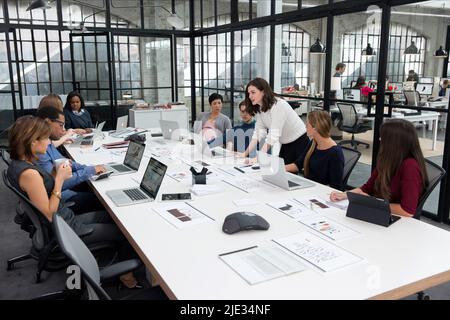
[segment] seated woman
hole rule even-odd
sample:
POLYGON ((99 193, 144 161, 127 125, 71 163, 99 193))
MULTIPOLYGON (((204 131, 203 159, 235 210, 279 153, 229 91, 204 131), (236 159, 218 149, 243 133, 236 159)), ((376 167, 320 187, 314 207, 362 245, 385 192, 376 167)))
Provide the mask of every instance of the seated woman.
MULTIPOLYGON (((421 196, 426 189, 428 184, 428 178, 425 166, 425 163, 415 128, 410 122, 402 119, 386 120, 380 127, 380 147, 377 159, 376 167, 368 181, 362 187, 351 190, 350 192, 355 192, 360 194, 369 195, 384 199, 390 202, 390 209, 393 214, 409 217, 412 217, 415 213, 421 196)), ((347 198, 346 193, 333 192, 330 196, 331 201, 339 201, 347 198)))
MULTIPOLYGON (((75 216, 71 209, 64 206, 64 202, 61 198, 61 192, 64 181, 72 176, 72 169, 69 162, 60 164, 54 171, 52 175, 33 163, 40 155, 45 154, 47 147, 50 142, 49 138, 51 130, 47 122, 41 118, 30 116, 22 116, 10 128, 8 137, 10 149, 10 155, 12 160, 7 172, 8 177, 12 185, 24 194, 50 222, 56 213, 65 220, 77 234, 87 234, 81 238, 87 245, 102 242, 111 242, 118 244, 120 259, 128 259, 135 255, 130 245, 105 211, 90 212, 75 216)), ((130 273, 121 277, 122 282, 128 287, 135 287, 137 283, 133 275, 130 273)))
MULTIPOLYGON (((60 96, 54 93, 49 93, 48 95, 43 97, 40 102, 38 108, 38 112, 41 108, 50 106, 55 108, 61 111, 62 112, 64 112, 64 107, 63 102, 60 96)), ((57 141, 52 141, 56 148, 57 147, 69 140, 70 136, 74 133, 79 134, 83 134, 87 133, 86 130, 79 128, 75 129, 70 129, 67 131, 67 135, 66 135, 61 139, 57 141)))
POLYGON ((67 97, 66 103, 64 107, 65 125, 66 129, 89 129, 88 132, 91 132, 90 128, 93 128, 93 125, 91 117, 89 113, 85 108, 84 100, 81 95, 77 92, 73 91, 74 92, 69 93, 67 97))
POLYGON ((365 79, 365 77, 361 76, 359 76, 355 85, 354 88, 356 88, 360 89, 361 95, 365 97, 366 98, 368 98, 369 94, 370 93, 374 91, 373 89, 367 86, 365 79))
POLYGON ((341 147, 331 139, 330 134, 332 124, 329 112, 318 110, 308 113, 306 126, 307 134, 311 141, 306 149, 298 159, 293 163, 286 165, 286 171, 296 173, 303 169, 305 177, 322 184, 329 185, 333 188, 343 190, 343 179, 344 157, 341 147))
POLYGON ((209 103, 211 108, 210 112, 203 113, 199 119, 202 121, 202 136, 207 142, 211 142, 217 138, 222 137, 226 130, 232 128, 230 119, 225 115, 221 113, 222 108, 223 104, 223 96, 217 93, 214 93, 209 96, 209 103))
MULTIPOLYGON (((439 91, 439 96, 445 97, 446 93, 446 91, 450 86, 450 81, 447 79, 445 79, 442 84, 442 86, 439 91)), ((449 98, 448 96, 447 98, 449 98)))

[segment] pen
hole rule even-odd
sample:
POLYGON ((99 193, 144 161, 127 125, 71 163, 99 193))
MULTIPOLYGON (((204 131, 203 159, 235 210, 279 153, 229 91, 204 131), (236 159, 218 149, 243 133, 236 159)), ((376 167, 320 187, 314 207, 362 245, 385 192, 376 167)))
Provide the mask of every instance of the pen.
POLYGON ((246 173, 244 171, 237 167, 235 167, 233 168, 242 173, 246 173))
POLYGON ((95 151, 97 151, 101 148, 99 147, 94 150, 95 151))

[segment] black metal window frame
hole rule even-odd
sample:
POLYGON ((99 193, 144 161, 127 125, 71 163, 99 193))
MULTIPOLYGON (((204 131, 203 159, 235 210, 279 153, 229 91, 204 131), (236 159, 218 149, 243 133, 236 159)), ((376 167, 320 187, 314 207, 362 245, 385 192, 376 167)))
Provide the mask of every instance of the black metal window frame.
MULTIPOLYGON (((335 2, 331 0, 326 4, 311 8, 302 8, 288 12, 275 14, 275 0, 271 1, 271 15, 238 22, 237 15, 237 0, 230 1, 231 23, 220 25, 216 23, 214 27, 196 29, 194 24, 195 12, 198 2, 193 0, 186 0, 182 3, 188 3, 189 17, 189 31, 181 30, 149 30, 145 29, 135 30, 126 30, 132 33, 134 32, 148 36, 157 35, 182 36, 190 37, 190 56, 195 57, 194 46, 196 37, 201 37, 216 33, 233 32, 241 30, 263 27, 270 27, 271 44, 275 40, 275 26, 288 23, 323 18, 327 18, 327 52, 325 60, 325 70, 332 70, 331 59, 333 29, 332 24, 334 16, 365 11, 369 5, 378 5, 382 10, 381 34, 389 34, 391 7, 401 5, 423 2, 423 0, 367 0, 335 2)), ((450 189, 450 179, 446 179, 441 183, 438 216, 431 216, 431 218, 449 223, 450 201, 446 195, 450 189)), ((379 127, 383 121, 384 97, 384 85, 377 93, 377 99, 374 134, 374 160, 378 151, 379 145, 379 127)), ((388 62, 388 53, 389 41, 388 37, 380 37, 380 53, 378 69, 378 83, 385 80, 388 62)), ((192 118, 195 118, 196 94, 195 87, 198 76, 195 70, 195 61, 191 60, 191 108, 192 118)), ((447 126, 443 160, 443 166, 446 171, 450 172, 450 126, 447 126)), ((42 28, 65 30, 62 21, 61 4, 57 0, 59 21, 57 26, 47 25, 41 26, 29 25, 29 29, 42 28)), ((325 79, 324 97, 316 100, 323 100, 326 109, 333 100, 329 98, 330 88, 330 76, 327 72, 325 79)), ((111 32, 124 29, 111 28, 110 13, 110 6, 106 5, 106 27, 94 28, 98 31, 104 31, 111 32)), ((27 27, 11 23, 5 13, 5 23, 0 25, 8 29, 12 28, 27 27)), ((273 66, 271 66, 269 81, 273 85, 274 73, 273 66)), ((425 108, 409 106, 410 109, 423 109, 425 108)), ((274 51, 272 46, 271 51, 271 60, 274 56, 274 51)), ((231 66, 233 73, 234 63, 232 59, 231 66)), ((172 0, 172 11, 176 1, 172 0)), ((235 49, 231 43, 231 53, 235 49)), ((7 6, 7 1, 3 0, 3 4, 7 6)), ((233 85, 231 97, 233 100, 233 85)), ((232 84, 235 79, 231 78, 232 84)), ((232 39, 234 34, 230 33, 232 39)))

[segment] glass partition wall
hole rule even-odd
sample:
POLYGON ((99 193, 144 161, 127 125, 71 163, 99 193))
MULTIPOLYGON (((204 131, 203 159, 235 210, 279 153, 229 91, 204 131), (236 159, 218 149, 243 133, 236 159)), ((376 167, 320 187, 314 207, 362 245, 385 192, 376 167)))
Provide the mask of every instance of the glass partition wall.
MULTIPOLYGON (((331 111, 334 127, 331 135, 338 142, 351 138, 351 134, 339 130, 340 115, 339 104, 350 104, 371 129, 355 134, 355 139, 368 143, 357 147, 362 156, 349 181, 350 185, 357 186, 365 181, 374 167, 379 146, 379 127, 386 118, 401 117, 410 120, 416 126, 424 156, 449 171, 449 158, 447 119, 449 93, 442 90, 445 78, 450 78, 448 56, 439 51, 440 47, 448 52, 450 45, 450 5, 448 1, 368 0, 351 1, 305 0, 232 1, 220 0, 193 0, 127 1, 105 0, 75 1, 52 1, 50 9, 26 11, 29 1, 15 0, 0 0, 0 14, 0 63, 3 67, 1 121, 2 129, 7 127, 16 117, 33 111, 40 96, 53 92, 64 95, 76 88, 108 113, 98 115, 111 121, 128 111, 130 100, 143 100, 150 103, 184 102, 190 110, 191 124, 202 111, 209 111, 208 95, 216 91, 224 97, 224 111, 235 124, 239 123, 238 103, 244 98, 246 83, 256 77, 266 78, 277 94, 286 99, 302 118, 315 107, 331 111), (408 80, 410 69, 416 82, 411 89, 418 94, 418 101, 407 101, 404 88, 411 84, 408 80), (363 79, 372 92, 354 90, 359 77, 363 79), (347 67, 336 76, 336 66, 341 63, 347 67), (170 21, 174 14, 179 18, 174 25, 170 21), (99 105, 98 101, 106 101, 109 107, 99 105)), ((449 223, 450 201, 446 195, 450 190, 449 179, 445 178, 425 204, 426 216, 449 223)))

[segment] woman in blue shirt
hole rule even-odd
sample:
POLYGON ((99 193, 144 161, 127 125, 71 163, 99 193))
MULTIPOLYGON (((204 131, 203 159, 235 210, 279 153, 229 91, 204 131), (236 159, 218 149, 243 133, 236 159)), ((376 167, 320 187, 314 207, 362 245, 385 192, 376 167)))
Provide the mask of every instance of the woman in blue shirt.
POLYGON ((344 157, 341 147, 331 139, 330 134, 332 124, 330 115, 327 111, 317 110, 308 113, 307 120, 307 135, 311 140, 307 148, 297 160, 293 163, 286 165, 286 170, 293 173, 297 173, 303 169, 304 176, 309 179, 336 189, 343 190, 343 179, 344 157))
POLYGON ((93 128, 92 120, 89 112, 85 109, 85 105, 84 100, 81 95, 77 92, 74 91, 68 94, 65 106, 64 105, 65 127, 67 129, 78 129, 76 128, 86 129, 93 128))

